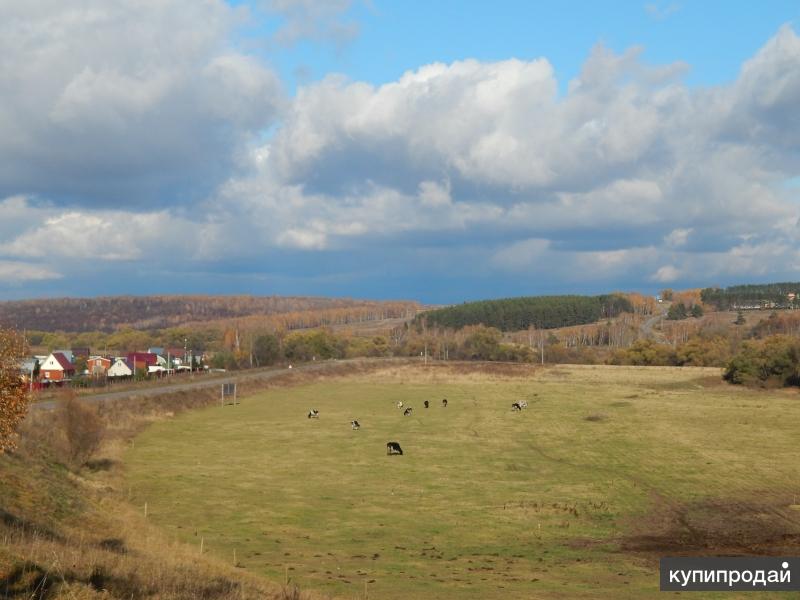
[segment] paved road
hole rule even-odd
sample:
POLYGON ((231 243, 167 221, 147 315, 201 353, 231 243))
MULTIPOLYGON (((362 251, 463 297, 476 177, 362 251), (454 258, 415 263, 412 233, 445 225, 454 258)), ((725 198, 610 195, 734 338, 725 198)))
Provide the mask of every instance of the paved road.
MULTIPOLYGON (((343 360, 313 362, 308 364, 295 366, 290 370, 285 367, 279 367, 235 372, 223 377, 213 377, 205 375, 196 375, 194 380, 188 382, 152 387, 131 388, 120 391, 87 395, 80 398, 89 402, 97 402, 113 400, 122 400, 134 397, 146 397, 185 391, 204 389, 214 387, 218 388, 225 383, 266 380, 291 372, 310 372, 335 369, 337 365, 356 363, 383 361, 390 362, 399 359, 347 359, 343 360)), ((55 400, 31 403, 32 409, 51 410, 56 406, 55 400)))

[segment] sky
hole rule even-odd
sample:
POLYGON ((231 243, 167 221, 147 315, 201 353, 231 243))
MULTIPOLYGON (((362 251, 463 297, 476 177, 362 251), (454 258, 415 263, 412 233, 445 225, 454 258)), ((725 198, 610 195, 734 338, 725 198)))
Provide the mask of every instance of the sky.
POLYGON ((337 296, 447 303, 520 295, 640 291, 800 279, 800 5, 796 2, 598 2, 315 0, 39 0, 0 0, 0 299, 131 294, 258 294, 337 296))

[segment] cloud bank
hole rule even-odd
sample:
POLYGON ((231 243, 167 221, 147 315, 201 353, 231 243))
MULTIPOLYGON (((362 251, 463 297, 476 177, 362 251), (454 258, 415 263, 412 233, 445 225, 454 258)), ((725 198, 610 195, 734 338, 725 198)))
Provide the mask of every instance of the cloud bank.
MULTIPOLYGON (((93 10, 71 11, 54 2, 49 10, 19 9, 16 25, 0 25, 5 55, 0 64, 0 129, 7 132, 0 145, 0 260, 30 264, 43 277, 56 272, 47 260, 55 244, 68 261, 65 270, 85 276, 83 258, 122 265, 154 265, 178 282, 184 274, 238 272, 261 294, 277 283, 321 294, 352 290, 353 295, 410 296, 442 302, 507 293, 694 285, 769 278, 797 278, 800 149, 800 37, 786 25, 745 63, 734 82, 710 88, 690 88, 681 81, 688 65, 648 66, 637 47, 619 54, 597 45, 563 95, 547 58, 424 65, 381 87, 332 75, 285 98, 275 75, 262 63, 225 43, 240 14, 221 3, 162 0, 150 24, 130 25, 134 3, 101 3, 93 10), (82 33, 80 44, 63 41, 82 33)), ((273 8, 300 15, 308 3, 277 2, 273 8)))

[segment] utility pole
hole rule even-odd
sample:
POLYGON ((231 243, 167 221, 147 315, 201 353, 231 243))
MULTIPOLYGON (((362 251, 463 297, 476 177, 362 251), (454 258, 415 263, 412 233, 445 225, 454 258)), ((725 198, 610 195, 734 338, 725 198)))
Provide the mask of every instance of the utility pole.
POLYGON ((541 364, 544 365, 544 337, 543 332, 544 331, 540 332, 540 342, 541 360, 541 364))

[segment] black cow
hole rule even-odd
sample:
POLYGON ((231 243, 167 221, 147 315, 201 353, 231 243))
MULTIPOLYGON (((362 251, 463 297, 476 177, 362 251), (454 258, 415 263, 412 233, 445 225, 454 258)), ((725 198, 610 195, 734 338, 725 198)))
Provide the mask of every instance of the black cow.
POLYGON ((314 418, 319 418, 319 412, 315 409, 311 409, 308 414, 308 417, 309 419, 314 418))
POLYGON ((522 410, 522 406, 518 402, 514 402, 511 406, 512 407, 512 411, 520 411, 522 410))
POLYGON ((448 402, 446 398, 442 400, 442 406, 447 408, 448 402))
POLYGON ((405 416, 409 416, 412 414, 413 410, 413 408, 411 407, 407 407, 403 414, 405 416))
POLYGON ((356 420, 352 420, 351 422, 351 426, 353 430, 358 430, 360 427, 360 425, 358 421, 356 420))
POLYGON ((403 451, 398 442, 389 441, 386 446, 387 448, 387 455, 391 455, 396 454, 403 455, 403 451))
POLYGON ((426 410, 429 406, 429 401, 425 400, 424 403, 424 408, 426 408, 426 410))

